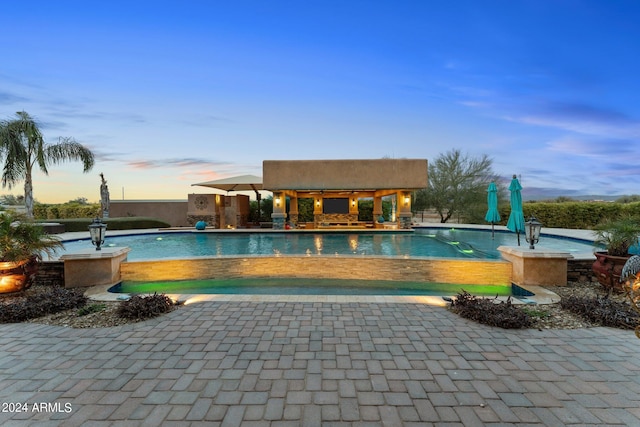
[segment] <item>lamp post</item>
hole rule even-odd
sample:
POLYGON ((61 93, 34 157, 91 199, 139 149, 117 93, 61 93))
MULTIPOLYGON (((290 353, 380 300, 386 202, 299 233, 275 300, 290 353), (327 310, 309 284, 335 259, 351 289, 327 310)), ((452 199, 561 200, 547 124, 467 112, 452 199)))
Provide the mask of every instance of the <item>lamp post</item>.
POLYGON ((525 235, 526 241, 530 244, 529 249, 535 249, 534 245, 538 243, 539 241, 542 224, 532 215, 529 220, 525 222, 525 235))
POLYGON ((96 217, 93 221, 88 227, 91 238, 92 244, 96 246, 97 251, 101 250, 101 246, 104 242, 107 225, 101 222, 100 218, 96 217))

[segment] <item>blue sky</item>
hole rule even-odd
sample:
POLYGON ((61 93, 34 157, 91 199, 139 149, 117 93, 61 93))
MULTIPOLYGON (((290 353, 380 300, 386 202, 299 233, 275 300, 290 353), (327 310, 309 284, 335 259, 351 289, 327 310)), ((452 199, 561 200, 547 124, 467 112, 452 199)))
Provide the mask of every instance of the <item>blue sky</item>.
MULTIPOLYGON (((640 3, 634 0, 336 1, 58 1, 5 2, 0 13, 0 45, 5 53, 0 70, 0 116, 4 119, 23 109, 41 121, 47 141, 55 142, 59 136, 71 136, 97 153, 96 167, 88 174, 82 174, 80 162, 51 168, 49 176, 35 176, 34 195, 40 202, 62 202, 79 197, 99 201, 100 171, 104 173, 114 199, 184 199, 189 192, 209 192, 192 183, 244 174, 261 174, 262 159, 433 158, 454 148, 474 156, 488 155, 493 159, 494 171, 506 179, 517 173, 525 190, 560 189, 560 194, 640 194, 640 54, 640 3)), ((20 193, 21 185, 15 190, 2 189, 0 194, 20 193)))

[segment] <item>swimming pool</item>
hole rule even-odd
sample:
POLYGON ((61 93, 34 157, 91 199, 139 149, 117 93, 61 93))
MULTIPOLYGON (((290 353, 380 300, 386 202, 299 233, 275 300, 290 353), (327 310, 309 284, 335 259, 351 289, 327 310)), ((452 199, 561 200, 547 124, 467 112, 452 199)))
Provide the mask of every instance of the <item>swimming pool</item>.
MULTIPOLYGON (((491 231, 449 228, 418 228, 411 232, 377 232, 356 231, 316 232, 244 232, 240 233, 200 232, 172 232, 106 237, 104 247, 131 247, 128 257, 129 261, 177 258, 228 256, 271 256, 294 255, 314 256, 319 255, 348 256, 429 257, 473 259, 501 259, 498 246, 516 246, 516 237, 514 233, 497 231, 492 239, 491 231)), ((541 245, 546 248, 565 251, 571 253, 593 253, 592 242, 544 235, 541 245)), ((65 251, 73 251, 90 247, 90 241, 84 240, 65 242, 65 251)), ((526 245, 522 236, 522 244, 526 245)))

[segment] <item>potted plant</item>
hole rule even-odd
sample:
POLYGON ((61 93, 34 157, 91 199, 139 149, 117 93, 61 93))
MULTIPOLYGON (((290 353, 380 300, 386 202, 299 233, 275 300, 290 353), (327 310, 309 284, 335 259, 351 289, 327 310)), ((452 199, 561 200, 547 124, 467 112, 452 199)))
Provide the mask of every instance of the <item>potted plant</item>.
POLYGON ((607 220, 601 223, 594 228, 596 238, 594 243, 599 247, 604 247, 607 251, 595 251, 596 260, 592 266, 592 268, 600 284, 608 290, 622 290, 620 282, 620 274, 625 263, 630 256, 629 249, 638 243, 640 236, 640 219, 629 216, 617 219, 607 220))
POLYGON ((46 234, 43 227, 23 215, 10 210, 0 212, 0 293, 16 292, 25 289, 30 286, 33 280, 43 253, 50 255, 55 254, 56 250, 63 247, 62 242, 55 237, 46 234))

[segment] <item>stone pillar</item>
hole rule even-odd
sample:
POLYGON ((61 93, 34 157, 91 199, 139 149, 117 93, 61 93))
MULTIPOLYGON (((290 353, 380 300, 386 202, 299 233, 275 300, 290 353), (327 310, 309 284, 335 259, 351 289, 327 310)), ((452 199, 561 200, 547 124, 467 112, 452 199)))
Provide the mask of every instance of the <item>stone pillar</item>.
POLYGON ((568 259, 573 258, 569 252, 565 252, 538 247, 535 249, 531 249, 523 247, 501 246, 497 248, 501 253, 503 259, 511 262, 512 266, 512 281, 516 284, 522 286, 529 285, 542 286, 546 285, 561 286, 565 286, 567 282, 568 259))
POLYGON ((314 197, 314 228, 318 228, 320 224, 323 220, 323 206, 322 202, 323 200, 322 196, 318 196, 314 197))
POLYGON ((398 218, 398 228, 405 229, 410 229, 411 227, 412 214, 411 211, 411 193, 407 191, 397 192, 398 218))
POLYGON ((273 203, 272 224, 273 222, 272 228, 281 230, 285 228, 286 214, 286 203, 284 194, 280 192, 273 192, 273 203))

